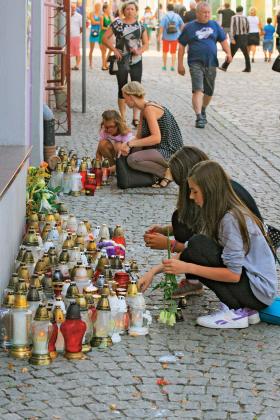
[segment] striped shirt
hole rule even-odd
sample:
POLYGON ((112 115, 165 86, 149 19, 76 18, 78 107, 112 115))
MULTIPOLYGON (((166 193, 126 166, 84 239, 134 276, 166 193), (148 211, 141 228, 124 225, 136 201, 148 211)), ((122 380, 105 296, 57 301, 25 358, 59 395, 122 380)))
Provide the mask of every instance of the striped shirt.
POLYGON ((239 35, 247 35, 249 31, 249 24, 248 20, 245 16, 238 14, 234 16, 232 16, 231 23, 231 28, 230 35, 231 39, 234 39, 234 36, 239 35))

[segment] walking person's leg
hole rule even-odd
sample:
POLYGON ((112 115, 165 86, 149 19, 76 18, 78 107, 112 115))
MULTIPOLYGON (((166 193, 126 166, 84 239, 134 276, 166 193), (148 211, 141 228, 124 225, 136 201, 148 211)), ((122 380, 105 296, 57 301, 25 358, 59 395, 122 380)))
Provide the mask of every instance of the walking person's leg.
POLYGON ((175 41, 170 41, 170 45, 171 61, 171 71, 175 71, 176 56, 177 50, 178 41, 177 40, 175 41))
POLYGON ((95 44, 94 42, 90 42, 90 46, 89 57, 89 66, 91 70, 93 68, 92 61, 93 52, 95 44))
POLYGON ((162 43, 162 51, 163 49, 162 55, 163 63, 162 70, 166 71, 167 67, 167 55, 169 51, 169 41, 163 40, 162 43))
POLYGON ((190 64, 189 69, 191 77, 192 85, 192 105, 196 115, 196 119, 195 126, 198 128, 205 128, 205 121, 201 115, 202 108, 203 104, 204 88, 204 73, 205 69, 204 66, 199 63, 193 63, 195 64, 190 64))
MULTIPOLYGON (((231 54, 233 58, 236 53, 239 47, 239 43, 238 40, 239 39, 235 40, 235 44, 231 43, 230 44, 231 54)), ((222 64, 223 65, 219 67, 221 70, 226 71, 230 63, 226 61, 222 64)))
MULTIPOLYGON (((140 83, 141 83, 142 78, 142 74, 143 70, 142 60, 132 66, 130 66, 130 77, 131 81, 136 81, 140 83)), ((136 127, 138 126, 139 122, 139 111, 135 106, 133 109, 133 119, 132 124, 136 127)))
POLYGON ((207 123, 206 110, 207 107, 211 101, 212 97, 214 93, 216 74, 216 67, 211 67, 206 69, 205 68, 204 77, 204 91, 203 102, 201 111, 201 115, 204 120, 205 123, 207 123))
POLYGON ((251 72, 251 67, 250 58, 248 52, 247 45, 244 43, 243 42, 240 46, 240 48, 244 56, 245 60, 245 70, 244 68, 243 72, 251 72))
POLYGON ((123 119, 125 120, 126 118, 126 106, 125 101, 123 97, 122 91, 122 87, 128 82, 128 68, 122 64, 118 63, 118 71, 116 75, 117 79, 118 87, 118 104, 119 110, 123 119))

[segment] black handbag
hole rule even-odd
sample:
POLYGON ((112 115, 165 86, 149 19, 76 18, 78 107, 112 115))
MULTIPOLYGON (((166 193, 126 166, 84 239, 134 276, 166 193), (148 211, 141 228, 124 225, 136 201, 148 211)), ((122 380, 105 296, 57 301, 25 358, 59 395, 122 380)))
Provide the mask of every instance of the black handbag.
POLYGON ((272 70, 278 72, 280 72, 280 53, 277 58, 275 60, 272 66, 272 70))
POLYGON ((117 59, 115 55, 110 55, 107 60, 109 63, 109 74, 112 75, 116 75, 118 72, 118 66, 117 59))
POLYGON ((117 184, 118 188, 122 189, 142 187, 149 187, 154 184, 156 180, 154 175, 135 170, 129 167, 126 156, 122 156, 116 159, 116 166, 117 184))
POLYGON ((277 251, 280 246, 280 231, 276 228, 270 225, 266 225, 266 232, 269 239, 269 244, 271 248, 273 254, 275 258, 275 259, 278 263, 280 266, 280 261, 277 255, 277 251))

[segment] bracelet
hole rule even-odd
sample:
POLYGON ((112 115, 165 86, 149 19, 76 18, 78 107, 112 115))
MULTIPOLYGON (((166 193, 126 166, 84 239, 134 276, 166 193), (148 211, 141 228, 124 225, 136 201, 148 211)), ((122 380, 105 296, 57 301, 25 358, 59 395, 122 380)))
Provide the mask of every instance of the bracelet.
POLYGON ((170 245, 171 243, 171 247, 169 248, 171 248, 171 252, 174 253, 175 252, 176 244, 177 246, 177 241, 175 240, 171 240, 170 245))

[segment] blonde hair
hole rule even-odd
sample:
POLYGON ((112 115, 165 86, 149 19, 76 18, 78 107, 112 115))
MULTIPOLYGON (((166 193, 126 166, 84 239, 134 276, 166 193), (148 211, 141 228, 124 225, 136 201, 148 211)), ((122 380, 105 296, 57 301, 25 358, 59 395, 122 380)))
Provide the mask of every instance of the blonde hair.
POLYGON ((128 95, 132 95, 137 97, 142 98, 145 96, 145 91, 143 87, 140 83, 136 81, 132 81, 123 86, 122 91, 124 94, 128 95))
POLYGON ((96 13, 98 10, 100 13, 101 9, 101 3, 98 3, 98 2, 94 4, 93 9, 93 13, 96 13))
POLYGON ((139 9, 137 2, 133 0, 128 0, 130 1, 126 1, 121 7, 121 11, 124 15, 124 12, 127 6, 128 7, 130 5, 134 5, 137 12, 139 9))
POLYGON ((255 16, 257 12, 255 7, 250 7, 249 12, 250 15, 254 15, 255 16))

